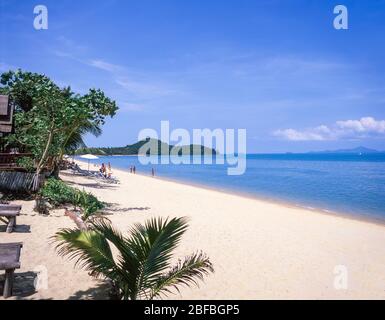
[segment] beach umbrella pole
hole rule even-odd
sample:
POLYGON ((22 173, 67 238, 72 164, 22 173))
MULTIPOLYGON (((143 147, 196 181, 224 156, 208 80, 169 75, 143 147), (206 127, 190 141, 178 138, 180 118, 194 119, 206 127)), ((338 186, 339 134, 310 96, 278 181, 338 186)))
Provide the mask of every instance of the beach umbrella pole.
POLYGON ((95 160, 99 159, 98 157, 91 154, 87 154, 89 155, 84 155, 79 158, 86 159, 88 160, 88 171, 90 171, 90 162, 91 160, 95 160))

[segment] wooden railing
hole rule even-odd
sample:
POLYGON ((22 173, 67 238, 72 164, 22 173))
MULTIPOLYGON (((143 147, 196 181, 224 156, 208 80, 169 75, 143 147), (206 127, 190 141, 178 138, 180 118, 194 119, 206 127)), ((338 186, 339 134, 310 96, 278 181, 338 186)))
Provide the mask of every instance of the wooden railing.
POLYGON ((4 153, 0 153, 0 171, 13 171, 22 170, 22 168, 18 166, 17 161, 18 163, 18 159, 25 158, 25 157, 32 158, 33 156, 32 154, 28 153, 20 153, 16 154, 4 153))

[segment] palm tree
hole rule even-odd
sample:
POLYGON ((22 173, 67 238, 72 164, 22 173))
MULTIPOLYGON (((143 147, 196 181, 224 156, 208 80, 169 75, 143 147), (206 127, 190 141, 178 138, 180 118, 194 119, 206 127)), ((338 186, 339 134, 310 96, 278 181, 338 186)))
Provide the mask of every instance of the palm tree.
POLYGON ((102 130, 100 126, 87 120, 82 123, 77 125, 68 132, 65 140, 62 147, 62 153, 67 152, 71 154, 77 150, 77 149, 82 147, 86 147, 85 141, 84 143, 83 138, 86 134, 91 134, 96 137, 98 137, 102 134, 102 130))
POLYGON ((198 280, 203 280, 204 276, 214 271, 209 258, 203 253, 195 253, 181 260, 174 266, 170 268, 170 261, 172 257, 172 253, 178 245, 188 226, 186 218, 175 218, 171 220, 155 219, 148 220, 144 225, 140 224, 134 225, 127 236, 123 236, 120 232, 115 229, 109 221, 101 220, 93 221, 90 230, 82 231, 75 229, 63 229, 54 236, 54 240, 57 244, 56 248, 59 255, 68 257, 72 260, 76 260, 76 265, 90 272, 91 276, 97 277, 101 276, 110 280, 117 291, 119 299, 130 300, 152 300, 173 292, 173 289, 179 292, 179 286, 198 285, 198 280), (118 255, 114 257, 111 248, 111 244, 117 249, 118 255))

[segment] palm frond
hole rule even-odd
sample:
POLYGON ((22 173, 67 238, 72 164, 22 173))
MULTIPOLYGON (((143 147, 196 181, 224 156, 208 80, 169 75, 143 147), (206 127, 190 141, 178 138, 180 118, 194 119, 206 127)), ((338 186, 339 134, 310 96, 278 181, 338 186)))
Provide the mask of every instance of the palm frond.
POLYGON ((83 139, 84 136, 89 133, 97 137, 101 135, 102 131, 102 130, 99 125, 89 121, 82 123, 82 125, 76 130, 71 132, 67 139, 64 147, 67 151, 71 151, 75 150, 79 148, 86 147, 86 145, 83 139))
POLYGON ((171 293, 172 289, 179 291, 179 287, 183 285, 187 286, 198 285, 198 281, 203 279, 203 277, 213 271, 212 265, 208 258, 202 253, 196 253, 186 258, 168 272, 167 271, 173 251, 179 243, 187 228, 187 218, 175 218, 171 220, 151 219, 143 225, 138 223, 130 230, 130 234, 125 237, 117 230, 113 226, 108 219, 95 219, 88 221, 89 231, 65 229, 58 232, 53 238, 59 255, 67 257, 71 260, 75 260, 76 265, 89 271, 94 276, 102 275, 111 280, 123 299, 152 299, 167 293, 171 293), (116 247, 118 254, 114 259, 110 244, 116 247))
POLYGON ((69 137, 64 147, 67 152, 69 151, 73 151, 86 146, 85 141, 84 143, 82 135, 80 132, 76 131, 69 137))
POLYGON ((208 275, 210 273, 214 272, 212 264, 207 256, 203 253, 196 253, 188 257, 186 257, 184 261, 180 260, 177 265, 170 270, 165 276, 159 277, 156 284, 152 289, 150 298, 152 299, 168 293, 172 293, 172 289, 173 289, 180 293, 179 286, 185 286, 189 287, 192 285, 199 286, 198 280, 203 281, 204 276, 208 275))
POLYGON ((101 127, 97 124, 93 122, 88 121, 84 123, 83 123, 81 127, 79 128, 82 135, 89 133, 97 137, 101 135, 102 131, 101 127))
POLYGON ((113 279, 116 277, 116 265, 109 245, 105 237, 101 234, 92 230, 90 231, 81 231, 77 229, 62 229, 53 237, 53 241, 57 243, 56 248, 57 251, 60 256, 66 257, 70 260, 75 260, 75 265, 90 272, 91 275, 97 277, 102 274, 113 279))
POLYGON ((171 254, 180 242, 181 237, 186 231, 188 226, 186 218, 175 218, 170 220, 159 218, 157 219, 152 219, 146 222, 145 225, 136 225, 132 228, 130 237, 128 239, 130 247, 140 263, 137 281, 138 292, 142 292, 142 289, 151 287, 155 284, 157 280, 164 272, 167 267, 172 256, 171 254))
POLYGON ((124 297, 127 298, 136 299, 139 290, 137 286, 137 281, 141 262, 133 252, 127 239, 117 230, 113 226, 110 221, 97 219, 97 220, 91 222, 91 228, 96 231, 102 234, 111 244, 115 246, 119 253, 119 255, 116 259, 116 264, 121 278, 114 280, 119 281, 119 285, 122 290, 124 297))

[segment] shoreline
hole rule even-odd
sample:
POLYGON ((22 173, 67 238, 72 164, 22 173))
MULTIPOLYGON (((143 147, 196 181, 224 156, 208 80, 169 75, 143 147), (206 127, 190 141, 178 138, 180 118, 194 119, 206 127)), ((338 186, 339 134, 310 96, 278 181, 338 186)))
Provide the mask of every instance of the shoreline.
POLYGON ((355 219, 350 216, 334 215, 318 211, 225 193, 221 191, 166 180, 145 175, 135 175, 120 169, 113 169, 113 175, 120 180, 120 184, 111 186, 100 181, 96 185, 94 179, 80 177, 64 176, 65 181, 78 183, 88 191, 93 192, 101 200, 113 205, 117 210, 109 217, 122 232, 128 231, 133 223, 142 223, 151 218, 188 217, 189 227, 174 258, 175 260, 192 252, 203 251, 211 258, 216 273, 206 279, 199 289, 183 289, 180 296, 171 296, 166 299, 204 300, 253 299, 384 299, 385 266, 385 226, 381 224, 355 219), (334 288, 335 272, 337 266, 345 266, 348 271, 349 283, 349 290, 338 290, 334 288))
MULTIPOLYGON (((205 252, 216 270, 197 288, 181 288, 180 292, 166 296, 165 300, 268 300, 304 299, 308 300, 385 299, 384 285, 385 281, 385 226, 306 209, 244 197, 219 191, 141 175, 134 175, 119 169, 114 169, 112 174, 119 179, 120 184, 109 184, 101 179, 75 174, 70 170, 61 172, 60 178, 70 186, 93 194, 107 205, 103 212, 121 234, 127 234, 134 224, 143 223, 153 218, 187 217, 189 226, 172 258, 173 263, 195 252, 205 252), (348 290, 338 290, 335 286, 335 271, 337 266, 345 266, 348 271, 348 290)), ((109 286, 107 282, 90 277, 87 271, 74 266, 74 262, 59 256, 50 240, 55 233, 64 228, 77 228, 72 220, 65 216, 64 209, 51 210, 49 216, 39 216, 33 210, 35 201, 14 201, 23 207, 16 232, 9 234, 0 232, 0 242, 24 242, 21 257, 21 269, 17 271, 15 298, 21 295, 21 299, 98 300, 108 299, 109 286), (49 272, 48 286, 32 292, 28 281, 19 279, 38 267, 49 272)), ((88 164, 78 161, 80 167, 85 168, 88 164)))
MULTIPOLYGON (((216 189, 215 187, 186 180, 155 176, 155 177, 137 171, 136 175, 151 179, 157 179, 161 181, 169 182, 177 184, 215 192, 222 194, 258 201, 269 204, 273 204, 286 207, 287 208, 298 209, 323 215, 330 216, 372 224, 385 227, 385 218, 378 218, 366 216, 358 213, 357 214, 338 211, 332 211, 320 208, 307 206, 288 201, 278 199, 266 198, 250 193, 225 189, 216 189)), ((121 168, 114 168, 111 170, 127 174, 131 174, 128 170, 121 168)), ((78 162, 87 165, 88 163, 82 160, 75 159, 75 162, 78 162)))

